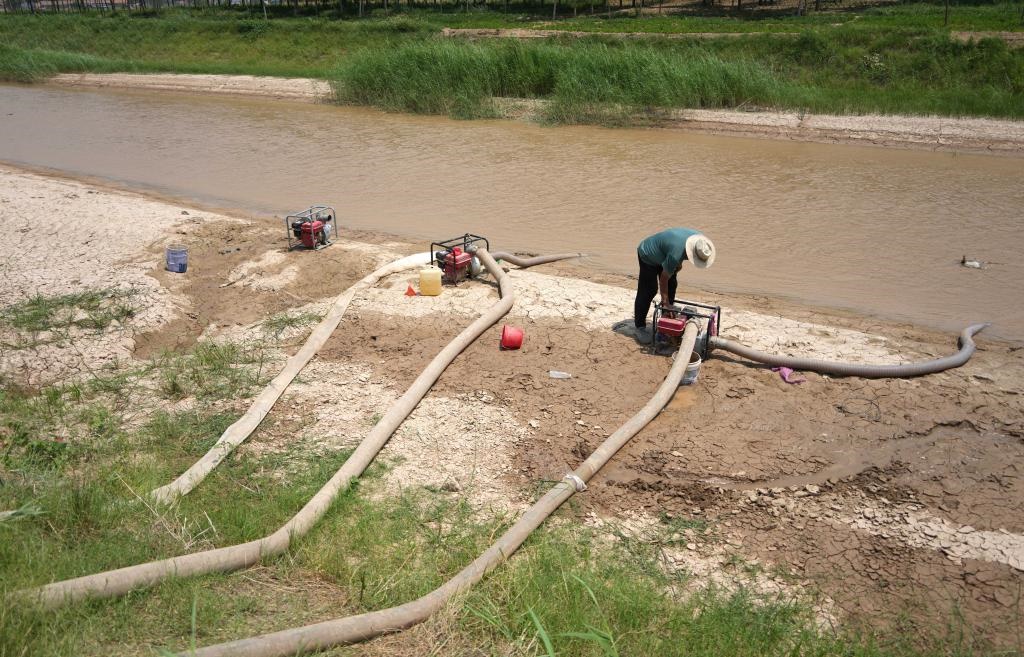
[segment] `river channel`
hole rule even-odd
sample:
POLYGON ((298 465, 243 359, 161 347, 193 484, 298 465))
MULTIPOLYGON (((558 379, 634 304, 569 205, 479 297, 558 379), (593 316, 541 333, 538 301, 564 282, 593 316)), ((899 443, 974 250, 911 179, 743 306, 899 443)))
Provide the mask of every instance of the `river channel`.
MULTIPOLYGON (((703 272, 684 268, 680 287, 770 295, 953 330, 980 320, 993 320, 992 335, 1024 340, 1024 160, 1002 157, 725 137, 665 130, 552 127, 505 121, 465 122, 324 105, 148 92, 74 90, 43 86, 0 85, 0 160, 110 180, 124 186, 271 217, 321 202, 336 206, 344 226, 382 231, 427 242, 469 231, 487 236, 496 247, 537 252, 585 251, 592 266, 629 273, 636 268, 635 246, 644 236, 668 226, 700 227, 719 248, 716 266, 703 272), (960 266, 963 255, 989 263, 981 270, 960 266)), ((26 222, 46 222, 47 217, 25 217, 26 222)))

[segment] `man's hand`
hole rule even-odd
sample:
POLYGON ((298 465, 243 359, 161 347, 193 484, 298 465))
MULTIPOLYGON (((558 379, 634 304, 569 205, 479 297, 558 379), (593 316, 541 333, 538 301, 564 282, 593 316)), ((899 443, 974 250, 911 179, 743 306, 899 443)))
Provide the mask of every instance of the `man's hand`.
POLYGON ((668 273, 663 270, 658 276, 660 299, 660 305, 665 306, 670 306, 673 300, 670 297, 668 293, 668 282, 670 277, 668 273))

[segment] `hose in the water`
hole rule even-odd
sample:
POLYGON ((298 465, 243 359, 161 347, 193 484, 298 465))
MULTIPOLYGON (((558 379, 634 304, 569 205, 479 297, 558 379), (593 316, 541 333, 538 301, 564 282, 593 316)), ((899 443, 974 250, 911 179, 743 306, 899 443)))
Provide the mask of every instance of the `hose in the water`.
POLYGON ((698 325, 692 321, 687 323, 680 348, 670 372, 651 400, 637 413, 605 440, 574 472, 569 474, 526 511, 523 516, 490 547, 465 568, 437 589, 413 601, 391 608, 248 638, 180 653, 180 657, 277 657, 315 652, 339 645, 354 643, 407 628, 422 622, 445 605, 452 597, 467 589, 504 561, 560 506, 573 495, 637 433, 651 421, 668 403, 677 389, 688 365, 698 331, 698 325))
POLYGON ((899 378, 914 377, 934 373, 961 366, 967 362, 975 350, 974 335, 991 324, 980 323, 966 327, 961 333, 958 341, 959 351, 948 356, 918 363, 887 365, 855 364, 771 354, 759 351, 724 338, 714 336, 709 338, 708 345, 709 351, 719 349, 733 353, 747 359, 775 367, 788 367, 795 370, 809 371, 838 376, 853 376, 867 378, 899 378))
MULTIPOLYGON (((49 607, 55 607, 80 599, 117 596, 171 578, 237 570, 257 563, 263 558, 283 553, 294 539, 304 536, 325 513, 332 502, 354 479, 362 474, 401 423, 412 411, 449 364, 479 336, 509 311, 514 301, 514 295, 509 278, 485 249, 479 249, 476 254, 485 268, 498 282, 501 299, 450 342, 428 365, 399 400, 394 403, 338 471, 295 516, 271 535, 245 543, 142 564, 57 582, 18 593, 49 607)), ((420 256, 420 263, 430 255, 420 256)))

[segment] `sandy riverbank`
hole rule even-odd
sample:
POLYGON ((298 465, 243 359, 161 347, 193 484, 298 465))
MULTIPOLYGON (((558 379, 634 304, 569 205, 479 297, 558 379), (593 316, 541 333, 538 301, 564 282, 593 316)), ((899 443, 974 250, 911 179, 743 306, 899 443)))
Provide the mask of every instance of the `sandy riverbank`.
MULTIPOLYGON (((1023 481, 1024 351, 980 336, 980 352, 963 368, 914 380, 835 379, 809 373, 803 384, 787 385, 772 371, 724 356, 705 362, 698 384, 679 392, 670 406, 598 475, 574 512, 576 521, 642 538, 669 514, 711 529, 687 531, 687 542, 665 547, 662 567, 694 574, 693 586, 711 584, 815 599, 822 622, 879 625, 908 621, 923 630, 942 624, 956 608, 976 635, 998 647, 1014 647, 1024 569, 1023 481)), ((197 340, 259 340, 264 319, 282 313, 322 313, 328 300, 384 260, 421 250, 423 245, 343 230, 343 242, 320 253, 286 252, 276 226, 106 188, 4 168, 0 172, 0 248, 12 256, 0 272, 0 305, 100 287, 132 287, 135 314, 101 331, 80 330, 38 345, 9 348, 15 331, 7 326, 0 372, 16 384, 33 386, 142 362, 163 348, 186 349, 197 340), (69 217, 57 243, 32 239, 21 220, 57 206, 69 217), (173 241, 189 245, 192 264, 185 275, 168 274, 161 267, 162 246, 173 241)), ((646 353, 612 328, 631 313, 630 279, 568 264, 510 273, 519 298, 506 322, 525 328, 527 342, 519 352, 498 350, 499 323, 459 357, 384 450, 386 491, 423 486, 461 496, 483 513, 517 512, 541 482, 560 477, 648 398, 668 368, 666 358, 646 353), (551 379, 549 370, 570 372, 569 380, 551 379)), ((412 274, 394 276, 359 298, 326 346, 242 450, 255 455, 300 449, 335 450, 351 447, 450 337, 496 297, 486 280, 446 289, 441 297, 405 297, 412 274)), ((702 295, 702 300, 726 305, 725 335, 767 350, 869 362, 888 362, 933 357, 956 349, 953 336, 761 299, 702 295)), ((293 330, 272 346, 271 368, 294 349, 303 332, 293 330)))
MULTIPOLYGON (((820 115, 797 112, 780 112, 721 110, 677 110, 639 117, 643 123, 654 127, 750 137, 831 143, 852 143, 904 148, 991 153, 1015 156, 1024 156, 1024 122, 1007 120, 869 115, 855 116, 820 115)), ((330 102, 332 95, 330 85, 322 80, 274 78, 247 76, 162 74, 62 74, 50 79, 51 84, 78 87, 118 88, 237 95, 307 102, 330 102)), ((502 98, 499 105, 507 117, 523 120, 537 120, 542 109, 542 102, 502 98)))

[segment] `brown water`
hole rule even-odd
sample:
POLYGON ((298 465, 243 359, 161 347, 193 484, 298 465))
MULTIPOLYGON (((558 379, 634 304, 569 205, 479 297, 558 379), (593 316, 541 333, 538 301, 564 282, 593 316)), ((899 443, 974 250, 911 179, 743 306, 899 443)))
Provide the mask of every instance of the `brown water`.
POLYGON ((983 319, 996 322, 990 334, 1024 339, 1024 161, 1019 159, 720 137, 670 131, 548 127, 511 122, 459 122, 441 118, 383 114, 370 110, 269 101, 137 92, 86 91, 41 87, 0 86, 0 160, 110 179, 129 186, 263 214, 284 214, 321 201, 337 207, 344 224, 428 240, 470 232, 486 235, 497 247, 541 252, 583 250, 593 265, 626 272, 636 268, 635 245, 645 236, 667 226, 699 227, 715 241, 719 259, 710 271, 684 270, 680 286, 775 295, 951 329, 983 319), (963 255, 997 263, 984 270, 965 269, 958 264, 963 255))

